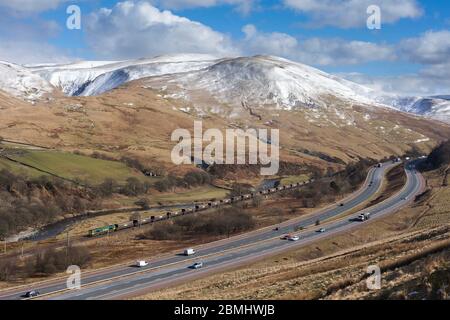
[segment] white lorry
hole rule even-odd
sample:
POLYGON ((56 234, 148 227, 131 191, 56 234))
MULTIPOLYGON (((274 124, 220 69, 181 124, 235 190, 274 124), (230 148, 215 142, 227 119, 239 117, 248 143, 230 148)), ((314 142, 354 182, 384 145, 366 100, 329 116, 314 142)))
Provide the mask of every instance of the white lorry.
POLYGON ((136 267, 143 268, 141 267, 145 267, 149 265, 149 263, 143 260, 139 261, 136 262, 136 267))
POLYGON ((370 219, 370 215, 372 214, 369 213, 364 213, 360 214, 357 218, 357 220, 363 222, 370 219))
POLYGON ((184 252, 184 255, 187 256, 191 256, 195 254, 196 253, 194 249, 190 248, 188 250, 187 248, 184 252))

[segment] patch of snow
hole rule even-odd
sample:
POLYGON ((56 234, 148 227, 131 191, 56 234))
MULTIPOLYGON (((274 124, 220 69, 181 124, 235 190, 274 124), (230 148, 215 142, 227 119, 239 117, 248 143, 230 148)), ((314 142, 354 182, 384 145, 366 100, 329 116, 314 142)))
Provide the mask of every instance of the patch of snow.
POLYGON ((0 89, 11 95, 31 101, 37 100, 44 95, 53 91, 53 87, 45 80, 39 76, 32 73, 28 69, 18 65, 6 62, 0 61, 0 89))
MULTIPOLYGON (((353 91, 359 85, 353 84, 347 87, 348 83, 344 80, 337 81, 337 78, 314 68, 280 58, 268 56, 256 56, 256 57, 224 59, 208 67, 177 75, 171 80, 189 91, 205 91, 217 98, 219 102, 224 103, 239 105, 244 101, 248 101, 252 104, 263 105, 275 105, 279 108, 289 110, 296 108, 314 108, 327 106, 325 96, 329 95, 350 101, 356 101, 360 103, 368 103, 373 101, 353 91)), ((369 89, 360 89, 364 92, 369 89)))
POLYGON ((101 62, 89 61, 79 62, 67 65, 45 66, 36 66, 29 69, 34 73, 39 75, 44 78, 56 87, 59 87, 66 94, 70 96, 89 96, 98 95, 113 89, 127 82, 143 78, 160 75, 166 75, 176 73, 180 73, 204 68, 214 63, 218 58, 210 55, 196 54, 181 54, 179 55, 171 55, 159 56, 154 58, 123 61, 116 62, 100 61, 101 62))
POLYGON ((389 105, 398 110, 410 113, 428 117, 433 118, 444 121, 450 122, 450 98, 447 96, 421 97, 403 97, 395 95, 380 95, 374 99, 378 102, 389 105))

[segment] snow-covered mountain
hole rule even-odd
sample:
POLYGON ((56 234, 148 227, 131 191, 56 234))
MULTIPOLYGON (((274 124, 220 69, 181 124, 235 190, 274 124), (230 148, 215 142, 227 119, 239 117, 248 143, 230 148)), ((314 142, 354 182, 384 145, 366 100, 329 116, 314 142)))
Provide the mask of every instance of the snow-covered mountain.
POLYGON ((376 100, 380 103, 388 105, 398 110, 432 118, 444 121, 450 122, 450 96, 441 96, 419 97, 403 97, 395 95, 381 95, 376 97, 376 100))
POLYGON ((0 89, 12 95, 29 100, 37 99, 57 88, 70 96, 89 96, 102 94, 132 80, 144 79, 149 86, 157 89, 171 91, 167 96, 189 99, 189 95, 207 93, 221 103, 239 105, 243 102, 261 106, 270 105, 285 109, 319 107, 326 107, 331 101, 388 106, 403 111, 450 121, 450 96, 422 97, 404 97, 377 92, 366 87, 302 64, 271 56, 263 56, 228 58, 219 58, 211 55, 193 54, 162 55, 154 58, 122 61, 86 61, 60 65, 52 64, 20 66, 0 61, 0 89))
POLYGON ((123 84, 130 81, 158 75, 184 72, 204 68, 215 62, 218 58, 209 55, 193 54, 185 54, 181 55, 169 55, 161 56, 150 59, 143 59, 114 62, 102 61, 101 62, 89 61, 65 65, 54 65, 34 66, 30 68, 31 71, 50 82, 53 86, 58 87, 66 94, 70 96, 89 96, 102 94, 123 84))
POLYGON ((327 96, 336 97, 342 100, 363 103, 375 103, 369 96, 372 90, 326 73, 314 68, 277 57, 267 56, 256 56, 225 59, 205 68, 171 76, 149 78, 150 87, 160 82, 160 88, 171 85, 181 92, 186 92, 185 96, 192 92, 208 92, 220 102, 226 104, 241 105, 242 102, 248 102, 254 105, 274 105, 280 108, 289 109, 300 107, 317 107, 326 106, 327 96))
POLYGON ((53 91, 53 87, 45 80, 39 76, 34 74, 27 68, 11 63, 0 61, 0 89, 13 96, 25 99, 29 101, 33 101, 40 98, 44 95, 53 91))

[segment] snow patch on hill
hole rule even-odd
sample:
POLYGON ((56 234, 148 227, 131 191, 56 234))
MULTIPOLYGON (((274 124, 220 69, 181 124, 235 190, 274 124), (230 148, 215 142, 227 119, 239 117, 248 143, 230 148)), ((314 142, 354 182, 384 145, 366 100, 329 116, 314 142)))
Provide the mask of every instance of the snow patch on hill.
POLYGON ((381 96, 377 97, 377 101, 391 106, 398 110, 423 116, 432 118, 443 121, 450 122, 450 96, 443 96, 421 97, 404 97, 393 95, 388 96, 381 96))
MULTIPOLYGON (((368 96, 370 89, 333 76, 311 67, 272 56, 257 56, 241 58, 224 59, 206 68, 189 72, 171 77, 165 77, 159 81, 162 85, 166 80, 174 85, 181 92, 207 92, 213 96, 222 103, 240 106, 242 102, 247 102, 253 105, 273 105, 283 109, 290 109, 302 107, 327 107, 326 97, 331 96, 351 102, 364 103, 375 103, 368 96)), ((150 83, 156 83, 160 79, 156 78, 150 79, 150 83)))
POLYGON ((11 95, 30 101, 34 101, 40 98, 44 95, 53 91, 52 86, 45 80, 39 76, 34 74, 28 69, 18 65, 6 62, 0 61, 0 89, 11 95))
POLYGON ((87 96, 98 95, 113 89, 127 82, 139 79, 158 75, 184 72, 206 67, 215 62, 218 58, 210 55, 194 54, 181 54, 179 55, 168 55, 147 59, 130 60, 117 62, 104 62, 86 61, 67 65, 49 66, 35 66, 32 70, 55 86, 60 88, 66 94, 70 96, 87 96))

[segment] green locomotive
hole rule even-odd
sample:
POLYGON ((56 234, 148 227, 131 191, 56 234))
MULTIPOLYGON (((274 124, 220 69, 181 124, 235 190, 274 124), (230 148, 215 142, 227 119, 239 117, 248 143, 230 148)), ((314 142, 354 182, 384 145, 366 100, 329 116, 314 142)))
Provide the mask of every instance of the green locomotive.
POLYGON ((104 227, 97 228, 95 229, 89 230, 89 236, 92 237, 105 234, 116 231, 118 227, 118 225, 114 224, 113 225, 109 225, 104 227))

